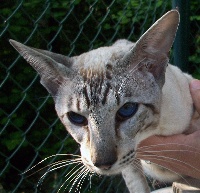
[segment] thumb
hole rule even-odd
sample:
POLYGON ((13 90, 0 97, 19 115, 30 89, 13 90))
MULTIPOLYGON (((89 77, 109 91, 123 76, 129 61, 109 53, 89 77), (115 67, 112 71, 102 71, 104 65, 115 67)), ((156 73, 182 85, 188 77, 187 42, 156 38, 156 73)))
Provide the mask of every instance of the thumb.
POLYGON ((196 109, 200 116, 200 80, 197 80, 195 79, 191 81, 190 84, 190 90, 191 94, 194 104, 194 105, 196 109))

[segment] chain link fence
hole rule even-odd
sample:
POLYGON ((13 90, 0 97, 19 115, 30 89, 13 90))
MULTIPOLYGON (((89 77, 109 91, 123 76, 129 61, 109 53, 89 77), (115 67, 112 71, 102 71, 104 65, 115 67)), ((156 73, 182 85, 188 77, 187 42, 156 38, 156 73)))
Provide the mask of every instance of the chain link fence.
MULTIPOLYGON (((39 192, 44 193, 57 192, 67 178, 64 176, 74 169, 69 166, 51 172, 44 179, 39 177, 44 175, 46 170, 45 166, 59 160, 65 159, 63 156, 58 156, 52 157, 39 165, 39 169, 45 168, 34 173, 38 169, 33 169, 31 176, 22 173, 29 169, 46 157, 57 154, 79 154, 78 146, 75 142, 68 134, 58 119, 55 112, 52 98, 48 94, 46 90, 40 85, 38 76, 34 70, 30 67, 8 43, 8 39, 13 39, 33 47, 44 49, 70 56, 76 55, 98 47, 104 45, 109 45, 118 39, 124 38, 135 41, 150 27, 152 23, 166 12, 172 8, 172 2, 159 0, 75 0, 66 1, 58 0, 9 0, 0 2, 0 43, 1 47, 0 58, 0 172, 0 193, 26 193, 39 192)), ((189 3, 190 18, 189 38, 187 47, 190 54, 188 61, 189 61, 187 70, 196 77, 200 79, 200 15, 198 15, 200 10, 200 5, 198 0, 189 3)), ((87 176, 85 182, 77 188, 71 190, 71 192, 77 192, 82 185, 81 192, 117 193, 127 192, 123 181, 120 176, 108 177, 95 176, 90 178, 87 176)), ((63 188, 60 192, 64 192, 63 188)), ((65 192, 69 191, 67 188, 65 192)))

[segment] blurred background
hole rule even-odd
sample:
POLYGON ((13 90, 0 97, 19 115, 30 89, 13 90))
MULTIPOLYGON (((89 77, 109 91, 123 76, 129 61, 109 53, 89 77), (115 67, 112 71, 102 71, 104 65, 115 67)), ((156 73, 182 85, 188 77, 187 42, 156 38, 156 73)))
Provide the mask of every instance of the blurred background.
MULTIPOLYGON (((135 41, 159 18, 165 13, 173 8, 178 7, 181 14, 181 22, 175 43, 171 53, 171 63, 178 66, 186 72, 193 74, 193 76, 200 79, 200 5, 199 0, 178 0, 169 1, 161 0, 72 0, 67 1, 61 0, 0 0, 0 96, 0 193, 26 193, 39 192, 44 193, 57 192, 66 179, 65 175, 74 167, 68 166, 51 172, 43 179, 39 179, 49 168, 45 168, 35 173, 34 172, 56 161, 61 160, 72 159, 72 156, 58 156, 52 157, 41 163, 37 168, 26 174, 21 174, 45 158, 52 155, 59 154, 79 154, 78 146, 74 140, 69 135, 58 119, 55 111, 52 99, 44 88, 40 85, 38 76, 34 70, 19 55, 11 46, 8 42, 10 38, 30 46, 42 49, 45 49, 68 56, 78 55, 89 50, 105 45, 110 45, 118 39, 128 39, 131 41, 135 41)), ((86 176, 81 188, 81 192, 117 193, 127 192, 122 176, 106 177, 93 175, 92 177, 86 176)), ((75 180, 72 180, 71 185, 65 190, 65 185, 60 192, 69 192, 71 186, 75 180)), ((78 192, 80 187, 76 188, 78 184, 76 183, 70 192, 78 192)), ((154 188, 158 188, 162 186, 158 186, 154 184, 154 188)), ((150 178, 149 182, 152 187, 152 181, 150 178)), ((70 184, 69 179, 65 184, 70 184)), ((71 179, 76 175, 73 173, 71 179)))

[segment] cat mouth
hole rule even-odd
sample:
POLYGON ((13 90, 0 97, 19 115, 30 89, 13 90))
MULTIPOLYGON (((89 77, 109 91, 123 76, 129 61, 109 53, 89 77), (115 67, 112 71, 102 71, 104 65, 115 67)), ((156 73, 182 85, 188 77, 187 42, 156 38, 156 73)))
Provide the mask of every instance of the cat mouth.
POLYGON ((100 168, 102 169, 95 167, 94 169, 93 167, 93 172, 94 172, 100 175, 107 175, 105 176, 115 175, 121 173, 121 171, 118 167, 118 170, 116 167, 112 166, 108 169, 106 169, 108 168, 104 169, 100 168))
POLYGON ((134 162, 135 156, 133 155, 135 155, 134 151, 130 151, 127 155, 122 157, 122 158, 117 160, 115 163, 106 165, 96 166, 90 161, 86 158, 82 157, 82 161, 85 166, 92 172, 96 173, 100 175, 108 175, 106 176, 115 175, 121 173, 124 168, 133 162, 134 162))
POLYGON ((107 176, 120 173, 120 171, 117 166, 117 163, 115 163, 112 165, 102 165, 98 167, 94 166, 94 164, 86 158, 82 157, 82 162, 90 171, 100 175, 109 175, 107 176))

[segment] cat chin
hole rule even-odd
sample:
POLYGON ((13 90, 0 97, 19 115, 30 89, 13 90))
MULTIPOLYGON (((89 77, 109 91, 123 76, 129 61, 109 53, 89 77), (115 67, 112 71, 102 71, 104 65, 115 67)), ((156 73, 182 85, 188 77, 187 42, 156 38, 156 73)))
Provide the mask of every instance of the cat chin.
POLYGON ((95 167, 91 168, 92 171, 100 175, 110 176, 120 174, 121 172, 122 171, 118 168, 115 168, 114 166, 110 169, 106 170, 100 169, 95 167))

